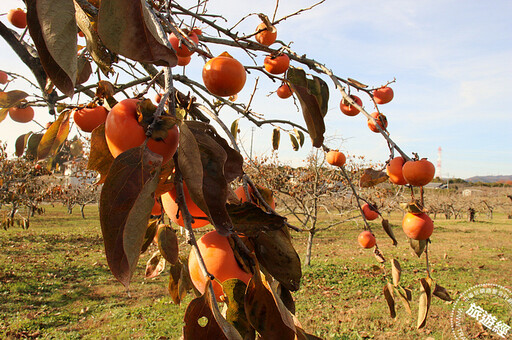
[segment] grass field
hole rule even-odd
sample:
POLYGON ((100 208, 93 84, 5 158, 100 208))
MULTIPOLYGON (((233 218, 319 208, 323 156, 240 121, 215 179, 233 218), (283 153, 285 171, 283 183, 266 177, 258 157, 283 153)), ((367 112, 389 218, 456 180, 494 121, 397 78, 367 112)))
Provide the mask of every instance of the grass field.
MULTIPOLYGON (((86 207, 86 220, 81 218, 78 210, 72 215, 68 215, 63 207, 47 206, 46 214, 33 219, 29 230, 14 228, 0 232, 0 338, 109 339, 179 339, 181 335, 182 319, 189 298, 180 306, 174 305, 167 293, 168 270, 155 279, 145 280, 143 276, 145 263, 151 254, 151 250, 143 255, 128 294, 110 273, 106 264, 96 206, 86 207)), ((302 287, 295 295, 298 317, 307 331, 326 339, 451 339, 450 317, 451 305, 437 298, 433 299, 427 326, 420 331, 416 330, 416 312, 420 278, 425 276, 424 258, 418 259, 409 247, 401 228, 394 227, 400 245, 393 247, 378 224, 374 229, 386 259, 397 258, 401 264, 403 285, 413 290, 412 318, 397 301, 397 320, 391 319, 382 293, 386 278, 382 271, 375 267, 376 262, 371 251, 361 250, 356 241, 361 226, 351 223, 317 234, 313 251, 312 266, 303 269, 302 287)), ((438 219, 430 248, 431 269, 434 279, 448 290, 454 299, 467 288, 479 283, 496 283, 510 288, 512 281, 512 221, 501 215, 496 215, 492 221, 484 219, 475 223, 438 219)), ((305 251, 306 234, 294 234, 294 241, 301 258, 305 251)), ((401 218, 400 213, 390 217, 393 226, 398 226, 401 218)), ((184 244, 181 251, 189 251, 184 244)))

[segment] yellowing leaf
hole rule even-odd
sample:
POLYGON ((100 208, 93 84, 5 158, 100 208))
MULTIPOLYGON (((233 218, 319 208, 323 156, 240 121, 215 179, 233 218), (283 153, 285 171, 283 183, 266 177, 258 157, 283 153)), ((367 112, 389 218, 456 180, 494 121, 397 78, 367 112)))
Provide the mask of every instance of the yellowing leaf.
POLYGON ((60 147, 66 140, 69 133, 69 120, 71 112, 70 110, 66 110, 61 113, 56 121, 54 121, 43 136, 38 146, 37 151, 37 160, 43 159, 50 156, 54 156, 58 151, 60 147))
POLYGON ((381 183, 385 182, 388 178, 387 174, 385 172, 381 171, 377 171, 371 168, 366 168, 368 169, 365 169, 363 174, 360 179, 359 183, 361 188, 373 187, 374 186, 381 183))
POLYGON ((18 90, 14 90, 12 91, 4 92, 0 92, 0 107, 3 108, 10 108, 15 106, 28 96, 28 94, 23 91, 18 90))
POLYGON ((88 160, 87 169, 96 171, 101 175, 100 179, 97 184, 100 184, 104 182, 111 165, 114 160, 114 158, 109 150, 106 140, 105 135, 105 125, 104 123, 94 129, 91 135, 91 148, 90 155, 88 160))
POLYGON ((158 247, 162 256, 169 262, 172 264, 176 264, 178 260, 178 251, 179 253, 178 245, 178 241, 176 233, 170 225, 163 225, 163 224, 158 227, 157 236, 158 247))

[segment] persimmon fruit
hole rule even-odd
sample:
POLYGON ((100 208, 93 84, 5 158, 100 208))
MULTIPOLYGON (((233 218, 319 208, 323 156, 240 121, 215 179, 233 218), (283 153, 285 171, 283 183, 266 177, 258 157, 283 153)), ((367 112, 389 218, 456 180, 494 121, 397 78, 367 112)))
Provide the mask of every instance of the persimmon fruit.
MULTIPOLYGON (((343 99, 340 103, 340 109, 345 115, 350 116, 356 116, 361 111, 355 107, 349 104, 344 100, 343 99)), ((357 96, 353 95, 349 96, 354 100, 354 102, 360 106, 362 106, 362 100, 357 96)))
POLYGON ((18 28, 23 29, 27 26, 27 22, 26 13, 20 8, 16 8, 18 9, 12 9, 8 12, 7 16, 7 20, 14 26, 18 28))
POLYGON ((96 106, 91 108, 85 107, 80 109, 76 109, 73 115, 73 119, 76 124, 82 131, 87 132, 91 132, 97 127, 105 122, 107 118, 108 112, 106 108, 102 106, 96 106))
MULTIPOLYGON (((137 106, 140 101, 136 99, 125 99, 116 104, 107 116, 105 123, 105 138, 110 151, 114 158, 126 150, 139 146, 145 141, 146 137, 144 129, 137 121, 137 106)), ((168 136, 163 140, 158 141, 151 138, 148 141, 147 145, 150 150, 162 156, 164 163, 171 159, 176 151, 178 145, 179 133, 176 125, 168 130, 168 136)))
POLYGON ((382 87, 373 91, 373 93, 374 99, 377 104, 384 104, 388 103, 393 99, 394 95, 392 88, 385 86, 382 87))
POLYGON ((274 43, 277 37, 277 32, 275 29, 274 32, 268 30, 267 25, 266 27, 265 23, 261 23, 257 26, 256 31, 264 30, 256 34, 255 38, 257 42, 263 45, 268 46, 269 46, 274 43))
MULTIPOLYGON (((180 44, 180 39, 173 33, 171 33, 169 37, 169 41, 176 52, 177 57, 187 57, 191 56, 194 52, 189 49, 185 44, 186 43, 181 43, 181 47, 180 44)), ((187 34, 188 39, 195 43, 196 46, 199 42, 199 39, 196 33, 192 31, 187 34)))
POLYGON ((289 85, 285 83, 278 88, 276 92, 278 96, 279 97, 283 99, 289 98, 292 94, 293 93, 289 85))
MULTIPOLYGON (((199 250, 204 260, 208 272, 221 282, 234 278, 239 279, 248 284, 249 280, 251 279, 252 275, 244 271, 238 264, 227 237, 221 235, 216 231, 210 231, 201 237, 197 242, 199 250)), ((203 274, 199 265, 195 251, 191 251, 189 257, 188 265, 191 281, 202 295, 205 291, 207 280, 203 274)), ((221 301, 223 294, 222 286, 217 281, 212 281, 213 288, 217 301, 221 301)))
POLYGON ((8 76, 6 72, 0 71, 0 84, 6 84, 8 80, 8 76))
MULTIPOLYGON (((183 227, 185 226, 182 213, 179 210, 178 203, 176 202, 177 198, 177 193, 175 188, 166 193, 161 196, 162 204, 165 212, 173 222, 183 227)), ((208 219, 206 214, 194 203, 190 195, 187 187, 185 183, 183 183, 183 188, 185 197, 185 201, 188 209, 190 213, 194 219, 194 223, 192 223, 192 228, 199 228, 204 226, 210 223, 208 219)))
POLYGON ((425 158, 419 160, 412 160, 405 163, 402 168, 402 173, 405 180, 410 184, 414 186, 423 186, 431 182, 435 175, 435 168, 433 164, 425 158))
POLYGON ((399 185, 404 185, 408 183, 406 179, 404 177, 402 172, 402 168, 405 162, 405 160, 401 157, 399 156, 394 158, 387 164, 386 168, 386 172, 388 176, 390 181, 394 184, 399 185))
POLYGON ((432 235, 434 227, 433 222, 428 215, 424 213, 416 214, 411 213, 407 213, 404 217, 402 223, 402 227, 405 234, 410 238, 416 240, 426 240, 432 235))
POLYGON ((203 68, 202 75, 203 81, 206 87, 212 94, 224 97, 232 96, 241 91, 245 84, 246 80, 246 71, 242 64, 231 56, 226 51, 220 55, 208 61, 203 68))
MULTIPOLYGON (((378 112, 374 112, 370 115, 376 120, 378 125, 384 130, 388 127, 388 122, 386 116, 378 112)), ((368 123, 367 123, 370 130, 376 133, 380 132, 378 128, 374 122, 370 119, 368 119, 368 123)))
POLYGON ((272 55, 266 56, 266 57, 264 61, 264 67, 266 71, 272 74, 280 74, 285 73, 288 69, 290 64, 290 60, 288 56, 289 55, 283 54, 276 56, 270 56, 272 55))
MULTIPOLYGON (((274 210, 275 210, 276 206, 274 198, 272 193, 269 189, 263 188, 259 188, 260 193, 270 207, 274 210), (264 192, 266 191, 267 193, 264 192)), ((234 191, 237 196, 241 201, 242 203, 245 202, 251 201, 249 200, 248 200, 244 190, 243 186, 240 186, 234 191)), ((255 196, 254 191, 251 186, 248 186, 249 195, 253 197, 255 196)))
POLYGON ((327 154, 326 156, 326 160, 329 164, 340 167, 344 165, 346 161, 346 156, 341 152, 337 150, 330 150, 327 154))
POLYGON ((364 231, 360 233, 358 237, 358 241, 361 246, 362 247, 366 249, 372 248, 374 247, 376 243, 376 239, 374 235, 369 231, 364 231))
POLYGON ((21 123, 26 123, 31 121, 34 117, 34 111, 32 107, 28 106, 26 107, 11 107, 9 110, 9 115, 13 121, 15 121, 21 123))
POLYGON ((375 210, 371 208, 369 204, 365 203, 362 207, 362 210, 364 215, 367 220, 371 221, 377 219, 379 216, 378 212, 375 210))
POLYGON ((178 56, 177 66, 185 66, 189 64, 191 60, 191 56, 183 57, 178 56))

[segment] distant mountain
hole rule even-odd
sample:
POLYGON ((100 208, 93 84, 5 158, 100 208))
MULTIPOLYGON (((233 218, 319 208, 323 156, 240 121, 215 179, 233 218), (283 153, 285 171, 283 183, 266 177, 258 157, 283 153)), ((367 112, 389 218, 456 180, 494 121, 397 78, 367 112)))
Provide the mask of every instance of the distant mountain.
POLYGON ((466 181, 471 182, 475 182, 492 183, 501 182, 512 181, 512 175, 501 175, 497 176, 476 176, 466 179, 466 181))

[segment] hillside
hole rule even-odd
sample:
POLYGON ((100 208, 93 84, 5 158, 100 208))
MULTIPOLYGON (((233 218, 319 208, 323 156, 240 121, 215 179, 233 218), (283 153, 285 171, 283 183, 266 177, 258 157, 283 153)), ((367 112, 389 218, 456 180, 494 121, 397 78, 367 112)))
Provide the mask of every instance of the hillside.
POLYGON ((476 176, 466 179, 466 181, 471 182, 477 182, 490 183, 503 182, 512 181, 512 175, 501 175, 497 176, 476 176))

